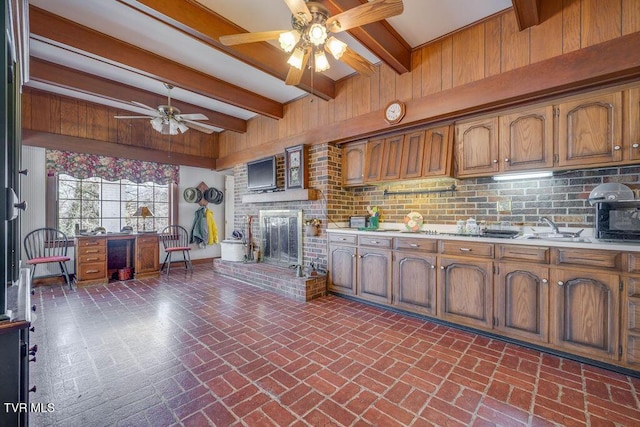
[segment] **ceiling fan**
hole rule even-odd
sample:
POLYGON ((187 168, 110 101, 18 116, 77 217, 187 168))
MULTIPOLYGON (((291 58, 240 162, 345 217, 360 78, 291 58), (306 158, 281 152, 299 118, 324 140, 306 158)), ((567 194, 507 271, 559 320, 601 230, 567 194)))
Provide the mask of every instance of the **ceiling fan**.
POLYGON ((167 89, 168 93, 168 98, 167 105, 159 105, 157 109, 135 101, 130 101, 134 104, 151 112, 149 115, 141 116, 113 116, 117 119, 149 119, 153 129, 163 134, 167 134, 174 135, 186 132, 189 128, 209 134, 214 132, 215 128, 207 124, 197 122, 194 120, 208 120, 208 117, 201 113, 185 114, 181 114, 179 109, 171 105, 171 90, 173 86, 165 82, 164 85, 167 89))
POLYGON ((228 46, 240 44, 265 41, 278 39, 281 48, 286 52, 293 52, 287 62, 291 66, 285 81, 286 85, 297 85, 300 81, 305 68, 311 57, 313 69, 317 72, 326 71, 330 66, 324 51, 329 52, 337 60, 341 60, 354 69, 362 74, 369 75, 375 71, 373 64, 351 49, 343 42, 329 34, 337 33, 397 15, 403 12, 403 5, 402 0, 373 0, 340 13, 334 16, 318 1, 300 0, 284 0, 292 14, 292 24, 293 30, 280 30, 237 34, 221 36, 219 40, 223 44, 228 46))

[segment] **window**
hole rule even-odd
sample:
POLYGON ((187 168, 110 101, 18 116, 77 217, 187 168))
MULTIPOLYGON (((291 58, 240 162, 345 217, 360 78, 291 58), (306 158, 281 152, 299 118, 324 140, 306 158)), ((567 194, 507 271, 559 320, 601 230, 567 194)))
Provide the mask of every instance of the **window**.
POLYGON ((80 229, 92 230, 98 227, 103 227, 110 232, 120 231, 124 226, 132 226, 134 231, 151 230, 156 230, 160 231, 170 223, 171 211, 171 186, 164 184, 146 183, 138 184, 128 180, 109 181, 105 179, 94 177, 79 179, 62 173, 57 176, 57 227, 69 235, 74 236, 76 223, 80 229), (139 206, 147 206, 154 216, 144 219, 133 216, 139 206))

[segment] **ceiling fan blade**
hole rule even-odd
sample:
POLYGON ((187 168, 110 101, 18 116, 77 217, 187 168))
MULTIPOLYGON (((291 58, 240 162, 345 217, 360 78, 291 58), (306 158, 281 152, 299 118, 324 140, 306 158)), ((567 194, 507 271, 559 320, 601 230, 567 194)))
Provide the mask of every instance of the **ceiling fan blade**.
POLYGON ((155 117, 147 116, 114 116, 114 118, 119 119, 143 119, 141 118, 148 119, 152 119, 155 117))
POLYGON ((304 0, 284 0, 288 7, 291 11, 293 15, 297 17, 300 14, 304 15, 308 23, 312 20, 312 16, 304 0))
POLYGON ((151 107, 142 103, 135 101, 131 101, 131 103, 139 107, 140 107, 153 111, 157 114, 158 112, 157 108, 151 107))
POLYGON ((209 134, 212 134, 216 129, 216 128, 210 125, 202 123, 195 122, 190 120, 183 120, 181 121, 190 128, 194 129, 195 130, 209 134))
POLYGON ((374 73, 376 69, 374 65, 366 59, 353 50, 348 47, 340 58, 341 61, 348 65, 359 73, 363 75, 370 75, 374 73))
POLYGON ((330 32, 341 32, 355 27, 364 25, 394 16, 401 14, 404 8, 402 0, 374 0, 369 2, 345 11, 327 19, 326 25, 330 32))
POLYGON ((310 55, 310 49, 307 49, 303 57, 301 69, 291 66, 287 75, 285 82, 286 85, 298 85, 300 82, 310 55))
POLYGON ((220 36, 219 40, 223 45, 230 46, 240 44, 248 43, 259 42, 278 39, 281 34, 290 30, 273 30, 275 31, 256 32, 244 33, 220 36))
POLYGON ((208 117, 203 114, 199 113, 193 113, 191 114, 181 114, 175 115, 176 118, 180 120, 208 120, 208 117))

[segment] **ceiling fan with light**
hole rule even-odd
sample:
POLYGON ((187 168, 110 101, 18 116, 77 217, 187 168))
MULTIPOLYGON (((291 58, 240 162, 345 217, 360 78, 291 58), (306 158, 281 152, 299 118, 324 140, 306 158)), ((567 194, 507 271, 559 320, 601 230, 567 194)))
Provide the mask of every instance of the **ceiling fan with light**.
POLYGON ((403 10, 402 0, 374 0, 332 16, 326 8, 318 1, 298 0, 284 0, 292 14, 292 30, 280 30, 237 34, 221 36, 219 42, 228 46, 240 44, 273 40, 278 39, 281 48, 286 52, 293 52, 287 62, 291 66, 285 81, 287 85, 297 85, 300 81, 305 68, 311 57, 310 67, 319 72, 329 69, 330 65, 325 53, 329 52, 337 60, 341 60, 361 74, 369 75, 375 71, 373 64, 351 49, 344 42, 329 34, 336 33, 401 14, 403 10))
POLYGON ((171 90, 173 86, 165 82, 164 85, 167 89, 168 93, 168 100, 166 105, 161 105, 155 108, 146 105, 135 101, 131 101, 134 105, 153 112, 148 115, 140 116, 113 116, 117 119, 149 119, 153 129, 163 134, 175 135, 186 132, 189 128, 209 134, 214 132, 215 128, 207 124, 197 122, 194 120, 208 120, 208 117, 201 113, 185 114, 181 114, 179 109, 171 105, 171 90))

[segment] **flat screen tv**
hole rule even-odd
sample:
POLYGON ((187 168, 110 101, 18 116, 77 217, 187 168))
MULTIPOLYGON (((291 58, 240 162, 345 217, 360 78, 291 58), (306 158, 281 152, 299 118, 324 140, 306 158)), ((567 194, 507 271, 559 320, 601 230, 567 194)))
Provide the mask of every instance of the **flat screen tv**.
POLYGON ((269 157, 253 161, 247 163, 247 169, 248 181, 247 186, 249 190, 256 191, 262 191, 273 190, 277 188, 276 175, 276 157, 274 156, 269 157))

